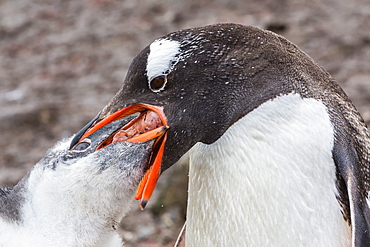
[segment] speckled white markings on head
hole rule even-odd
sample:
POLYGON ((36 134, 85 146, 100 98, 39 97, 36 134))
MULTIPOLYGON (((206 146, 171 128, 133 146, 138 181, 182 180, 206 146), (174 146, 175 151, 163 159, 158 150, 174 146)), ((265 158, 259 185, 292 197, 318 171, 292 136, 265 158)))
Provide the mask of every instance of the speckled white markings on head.
POLYGON ((180 44, 178 41, 162 39, 154 41, 150 46, 150 52, 148 56, 146 71, 147 70, 148 83, 154 78, 163 74, 168 74, 172 70, 174 66, 179 60, 178 54, 180 53, 180 44))

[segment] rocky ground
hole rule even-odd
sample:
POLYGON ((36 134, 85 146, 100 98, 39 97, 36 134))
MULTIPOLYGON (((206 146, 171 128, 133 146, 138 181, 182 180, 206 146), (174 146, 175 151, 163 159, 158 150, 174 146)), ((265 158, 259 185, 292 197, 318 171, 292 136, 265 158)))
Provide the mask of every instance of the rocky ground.
MULTIPOLYGON (((143 48, 156 38, 175 30, 221 22, 232 22, 256 26, 278 32, 295 43, 331 73, 345 89, 366 121, 370 123, 370 2, 366 0, 314 0, 310 1, 296 0, 229 0, 206 1, 134 0, 119 1, 101 0, 0 0, 0 180, 0 186, 12 186, 30 169, 57 140, 70 136, 78 130, 100 111, 119 88, 133 57, 143 48)), ((186 202, 186 167, 176 167, 163 176, 155 196, 145 211, 141 212, 135 202, 132 213, 122 222, 122 234, 127 246, 170 246, 177 234, 183 221, 186 202), (175 177, 170 174, 180 174, 175 177)))

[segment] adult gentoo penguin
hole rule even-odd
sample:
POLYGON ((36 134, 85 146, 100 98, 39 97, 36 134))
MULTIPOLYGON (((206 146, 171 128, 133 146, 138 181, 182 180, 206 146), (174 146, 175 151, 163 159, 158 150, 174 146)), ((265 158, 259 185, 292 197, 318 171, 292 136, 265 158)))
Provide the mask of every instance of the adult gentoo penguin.
POLYGON ((233 24, 219 24, 209 26, 178 31, 157 39, 134 58, 122 87, 94 121, 81 130, 72 145, 76 145, 108 123, 128 114, 128 110, 142 103, 163 108, 163 112, 170 128, 165 136, 162 165, 150 168, 143 179, 136 197, 144 207, 154 187, 158 174, 174 164, 187 153, 190 165, 187 219, 185 246, 369 246, 370 202, 369 194, 370 182, 370 135, 361 117, 341 88, 329 74, 296 46, 279 35, 256 28, 233 24))
POLYGON ((14 247, 27 246, 31 247, 62 246, 88 246, 115 247, 122 246, 122 241, 116 230, 118 224, 128 210, 135 192, 146 166, 153 163, 150 158, 157 146, 161 144, 160 139, 166 131, 165 118, 162 122, 160 108, 152 108, 134 122, 131 117, 123 118, 105 126, 75 146, 70 147, 71 139, 61 141, 52 148, 46 154, 24 178, 12 189, 0 190, 0 247, 14 247))

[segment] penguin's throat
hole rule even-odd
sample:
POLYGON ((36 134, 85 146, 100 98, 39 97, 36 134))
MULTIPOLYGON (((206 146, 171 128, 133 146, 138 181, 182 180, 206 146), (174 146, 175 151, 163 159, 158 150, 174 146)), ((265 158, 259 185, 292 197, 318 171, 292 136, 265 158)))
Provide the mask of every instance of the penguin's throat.
POLYGON ((168 127, 165 126, 158 114, 150 110, 145 110, 147 111, 142 112, 135 118, 121 128, 115 131, 98 146, 97 150, 98 150, 107 146, 114 143, 126 141, 135 143, 144 142, 154 139, 161 135, 168 127))

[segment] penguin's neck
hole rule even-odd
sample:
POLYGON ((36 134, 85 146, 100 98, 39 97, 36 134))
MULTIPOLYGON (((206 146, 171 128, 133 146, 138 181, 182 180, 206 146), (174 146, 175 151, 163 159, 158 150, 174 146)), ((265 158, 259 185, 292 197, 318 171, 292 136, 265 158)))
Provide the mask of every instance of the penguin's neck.
POLYGON ((0 229, 6 229, 5 232, 0 233, 0 244, 7 244, 3 246, 116 246, 122 246, 122 241, 116 231, 117 225, 122 217, 124 212, 129 208, 130 203, 126 203, 127 209, 122 206, 122 198, 117 194, 117 198, 113 199, 110 192, 99 191, 90 184, 81 185, 76 179, 77 175, 73 174, 63 177, 54 176, 55 171, 36 165, 25 182, 24 195, 25 201, 21 207, 21 222, 13 222, 0 221, 0 229), (82 190, 85 186, 87 190, 82 190))
POLYGON ((190 152, 189 193, 187 219, 186 242, 187 246, 304 246, 345 246, 350 244, 350 229, 342 217, 340 207, 336 199, 335 172, 335 165, 332 159, 332 150, 334 138, 333 128, 326 107, 320 102, 313 99, 304 99, 296 94, 289 94, 264 103, 234 124, 218 141, 210 145, 197 144, 190 152))

